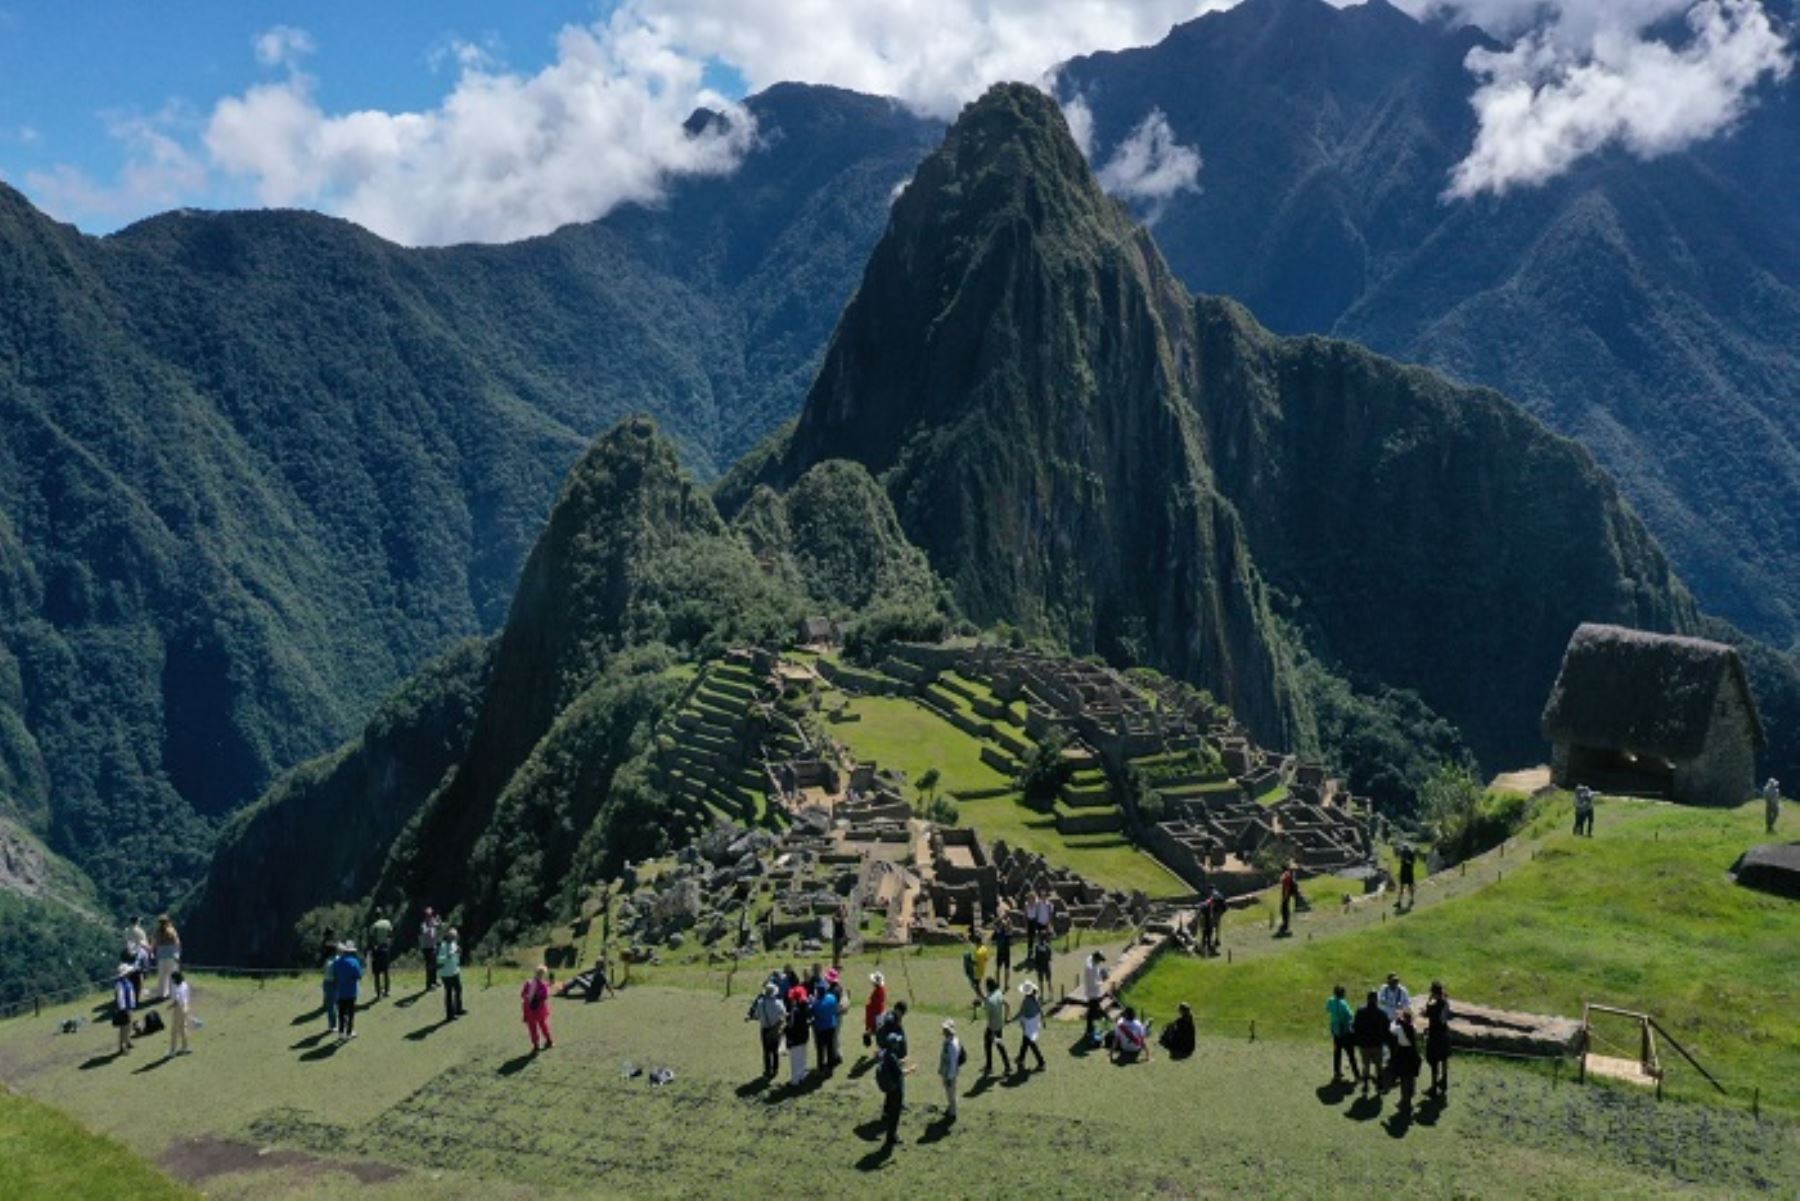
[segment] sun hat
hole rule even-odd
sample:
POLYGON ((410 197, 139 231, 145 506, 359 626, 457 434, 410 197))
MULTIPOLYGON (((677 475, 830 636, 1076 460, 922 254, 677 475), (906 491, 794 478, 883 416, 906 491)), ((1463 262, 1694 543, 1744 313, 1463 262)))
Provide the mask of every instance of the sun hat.
POLYGON ((116 977, 123 977, 129 975, 135 970, 132 964, 122 963, 117 966, 116 977))
POLYGON ((840 979, 840 973, 835 967, 826 970, 824 977, 827 982, 833 984, 839 983, 840 979))
POLYGON ((954 1034, 956 1029, 956 1024, 954 1019, 946 1019, 942 1024, 942 1029, 946 1032, 954 1034))
POLYGON ((764 991, 767 996, 773 997, 777 996, 779 991, 777 986, 773 981, 765 983, 764 991))
POLYGON ((788 999, 792 1001, 803 1001, 807 999, 808 995, 807 991, 803 986, 795 985, 788 991, 788 999))
POLYGON ((885 978, 883 973, 879 971, 871 972, 870 978, 871 982, 878 985, 885 984, 885 978))
POLYGON ((1019 991, 1025 995, 1036 995, 1038 991, 1037 985, 1031 981, 1023 981, 1019 987, 1019 991))
POLYGON ((340 946, 340 951, 347 953, 356 953, 356 948, 355 943, 350 940, 345 940, 340 946))

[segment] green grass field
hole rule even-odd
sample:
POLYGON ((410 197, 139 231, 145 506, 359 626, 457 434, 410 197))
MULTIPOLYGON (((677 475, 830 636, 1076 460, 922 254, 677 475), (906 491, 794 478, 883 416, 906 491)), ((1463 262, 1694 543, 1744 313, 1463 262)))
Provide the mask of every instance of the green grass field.
POLYGON ((1027 808, 1015 795, 960 802, 961 824, 977 828, 986 842, 1003 839, 1012 846, 1045 856, 1049 861, 1076 871, 1104 887, 1129 890, 1140 889, 1153 898, 1183 896, 1193 889, 1146 852, 1133 845, 1121 834, 1062 835, 1056 830, 1053 817, 1027 808))
POLYGON ((0 1197, 15 1199, 40 1198, 153 1201, 195 1196, 115 1140, 92 1133, 68 1115, 46 1105, 0 1088, 0 1197))
POLYGON ((980 761, 980 741, 962 732, 912 699, 868 696, 850 699, 850 712, 860 715, 861 721, 827 724, 830 735, 850 748, 859 760, 872 760, 881 767, 903 770, 910 782, 917 780, 932 767, 940 772, 939 792, 978 791, 1006 786, 1010 781, 1004 774, 980 761))
MULTIPOLYGON (((442 1025, 435 994, 413 1000, 416 979, 397 978, 398 994, 359 1015, 360 1039, 339 1048, 318 1038, 309 979, 252 984, 201 978, 196 1005, 207 1021, 191 1057, 162 1064, 141 1051, 114 1060, 104 1025, 59 1037, 48 1018, 0 1023, 0 1076, 218 1197, 739 1196, 787 1191, 884 1197, 1530 1195, 1562 1197, 1782 1195, 1800 1175, 1794 1126, 1572 1084, 1489 1062, 1461 1065, 1451 1103, 1399 1123, 1390 1101, 1358 1102, 1329 1086, 1327 1059, 1316 1045, 1204 1036, 1195 1060, 1115 1067, 1074 1047, 1080 1026, 1056 1022, 1046 1036, 1047 1072, 983 1079, 979 1040, 971 1046, 954 1127, 942 1122, 942 1090, 931 1074, 941 1014, 972 1026, 952 955, 937 951, 883 964, 899 995, 914 991, 914 1063, 899 1149, 881 1154, 873 1121, 880 1099, 851 1039, 847 1069, 810 1088, 765 1087, 742 992, 727 1000, 708 977, 677 987, 641 982, 601 1005, 555 1004, 556 1050, 530 1056, 509 971, 487 990, 473 973, 465 1021, 442 1025), (672 1067, 675 1080, 657 1088, 627 1068, 672 1067)), ((29 1134, 0 1171, 35 1172, 45 1157, 65 1153, 53 1137, 29 1134)), ((145 1184, 109 1197, 157 1195, 145 1184)))
MULTIPOLYGON (((1800 905, 1731 884, 1725 872, 1743 849, 1763 839, 1759 806, 1716 812, 1608 799, 1599 808, 1596 838, 1575 840, 1567 831, 1568 802, 1553 805, 1506 860, 1485 856, 1474 875, 1496 880, 1447 903, 1431 904, 1434 886, 1455 893, 1464 883, 1454 871, 1426 884, 1419 910, 1381 923, 1372 908, 1342 922, 1330 906, 1300 925, 1302 936, 1273 954, 1262 922, 1239 922, 1227 931, 1235 962, 1165 958, 1137 985, 1132 998, 1161 1013, 1184 998, 1219 1029, 1243 1029, 1252 1017, 1266 1033, 1311 1038, 1323 1027, 1322 1005, 1332 985, 1341 981, 1358 996, 1393 969, 1420 995, 1433 977, 1443 979, 1453 999, 1576 1016, 1587 1001, 1649 1012, 1726 1084, 1741 1105, 1760 1087, 1762 1106, 1800 1112, 1800 905)), ((1662 1050, 1669 1092, 1702 1100, 1713 1090, 1670 1049, 1662 1050)), ((1631 1041, 1631 1031, 1601 1027, 1600 1036, 1631 1041)))

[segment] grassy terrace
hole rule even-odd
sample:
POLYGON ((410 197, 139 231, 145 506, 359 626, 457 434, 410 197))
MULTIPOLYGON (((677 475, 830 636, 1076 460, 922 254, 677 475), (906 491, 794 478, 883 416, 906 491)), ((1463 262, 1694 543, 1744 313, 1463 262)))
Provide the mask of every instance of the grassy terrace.
POLYGON ((1174 897, 1188 894, 1193 890, 1154 858, 1116 833, 1062 836, 1056 829, 1053 816, 1029 809, 1015 794, 960 803, 962 824, 977 828, 986 842, 1002 839, 1012 846, 1043 855, 1053 863, 1069 867, 1104 887, 1128 890, 1141 889, 1152 897, 1174 897))
MULTIPOLYGON (((758 1076, 754 1031, 743 1022, 745 978, 727 999, 717 972, 689 964, 646 972, 614 1002, 554 1004, 555 1050, 530 1057, 517 1007, 518 971, 471 972, 467 1019, 442 1025, 436 994, 419 994, 417 976, 396 976, 396 995, 359 1015, 360 1039, 339 1049, 318 1037, 311 978, 256 984, 200 978, 196 1001, 207 1022, 190 1057, 160 1065, 144 1051, 114 1060, 104 1025, 57 1037, 46 1019, 0 1022, 0 1077, 219 1197, 345 1197, 744 1196, 781 1192, 799 1178, 821 1196, 980 1197, 1255 1195, 1259 1197, 1387 1196, 1728 1197, 1789 1195, 1800 1170, 1792 1124, 1562 1082, 1508 1065, 1463 1060, 1450 1106, 1425 1108, 1410 1126, 1395 1121, 1392 1100, 1360 1104, 1330 1088, 1323 1046, 1203 1034, 1195 1060, 1115 1067, 1073 1045, 1080 1027, 1055 1023, 1046 1037, 1047 1072, 984 1080, 978 1039, 962 1076, 959 1123, 941 1123, 942 1090, 931 1077, 939 1020, 954 1013, 969 1030, 969 1005, 952 949, 882 960, 896 994, 914 1000, 914 1063, 899 1149, 890 1156, 877 1151, 878 1094, 850 1039, 847 1069, 811 1088, 766 1088, 758 1076), (658 1089, 623 1068, 671 1066, 675 1079, 658 1089)), ((130 1176, 95 1156, 94 1143, 23 1122, 0 1108, 0 1181, 44 1181, 58 1197, 171 1195, 143 1171, 130 1176), (62 1176, 37 1175, 61 1157, 62 1176)), ((856 1000, 874 962, 865 956, 848 965, 856 1000)))
MULTIPOLYGON (((1454 999, 1577 1016, 1586 1000, 1650 1012, 1744 1101, 1760 1086, 1762 1105, 1800 1115, 1800 967, 1800 905, 1733 885, 1724 872, 1743 849, 1763 839, 1759 806, 1716 812, 1609 798, 1599 807, 1596 838, 1575 840, 1567 831, 1568 801, 1553 805, 1504 859, 1490 853, 1463 875, 1453 870, 1427 882, 1417 911, 1383 921, 1371 906, 1344 920, 1329 903, 1300 923, 1300 936, 1283 947, 1272 946, 1263 921, 1242 919, 1226 933, 1237 963, 1166 958, 1138 985, 1133 997, 1158 1011, 1186 998, 1222 1027, 1235 1027, 1255 1016, 1270 1034, 1316 1038, 1324 999, 1335 982, 1359 991, 1375 985, 1388 970, 1398 970, 1416 994, 1440 977, 1454 999)), ((1670 1093, 1703 1099, 1712 1089, 1666 1046, 1662 1053, 1670 1093)), ((1331 897, 1310 885, 1315 903, 1331 897)))
POLYGON ((980 761, 980 743, 910 698, 874 697, 851 697, 850 712, 860 715, 861 721, 826 724, 831 736, 848 746, 860 760, 872 760, 884 768, 896 768, 905 772, 909 781, 916 781, 926 770, 936 768, 940 773, 940 792, 978 791, 1006 786, 1012 782, 1004 774, 980 761))

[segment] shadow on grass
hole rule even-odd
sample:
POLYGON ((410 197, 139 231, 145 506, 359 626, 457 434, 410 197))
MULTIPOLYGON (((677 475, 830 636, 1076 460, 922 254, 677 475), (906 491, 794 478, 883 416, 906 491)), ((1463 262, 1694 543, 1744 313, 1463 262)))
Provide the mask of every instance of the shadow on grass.
POLYGON ((847 1079, 859 1079, 875 1068, 875 1060, 866 1056, 858 1059, 847 1072, 847 1079))
POLYGON ((1419 1125, 1426 1126, 1435 1126, 1442 1114, 1447 1104, 1447 1098, 1433 1093, 1427 1097, 1417 1110, 1416 1120, 1419 1125))
POLYGON ((734 1091, 736 1096, 743 1098, 753 1097, 769 1088, 770 1080, 767 1076, 759 1076, 738 1086, 734 1091))
POLYGON ((934 1143, 942 1140, 953 1130, 956 1123, 956 1117, 946 1112, 928 1126, 918 1142, 922 1145, 934 1143))
POLYGON ((417 1003, 427 995, 430 990, 421 990, 402 998, 395 1002, 395 1007, 399 1009, 409 1008, 417 1003))
POLYGON ((1320 1103, 1328 1106, 1338 1104, 1350 1097, 1356 1089, 1351 1082, 1343 1080, 1334 1080, 1316 1089, 1315 1093, 1320 1103))
POLYGON ((821 1088, 827 1079, 827 1074, 811 1070, 800 1083, 796 1084, 791 1082, 779 1085, 769 1090, 764 1097, 765 1104, 775 1104, 786 1100, 815 1092, 821 1088))
POLYGON ((854 1127, 853 1131, 860 1140, 872 1142, 881 1139, 885 1136, 886 1128, 885 1120, 877 1118, 861 1123, 854 1127))
POLYGON ((331 1058, 344 1045, 342 1041, 334 1039, 301 1054, 298 1058, 303 1062, 316 1062, 331 1058))
POLYGON ((878 1170, 892 1158, 895 1145, 884 1141, 881 1145, 870 1151, 858 1160, 855 1165, 856 1171, 869 1172, 878 1170))
POLYGON ((517 1074, 537 1058, 539 1053, 535 1048, 531 1051, 523 1053, 503 1063, 498 1070, 498 1074, 502 1076, 511 1076, 517 1074))
POLYGON ((974 1086, 967 1090, 963 1095, 966 1098, 972 1099, 980 1097, 1001 1082, 999 1077, 988 1075, 982 1075, 974 1086))
POLYGON ((78 1065, 78 1070, 86 1071, 106 1066, 123 1056, 124 1052, 115 1051, 111 1053, 94 1056, 78 1065))
POLYGON ((1098 1048, 1084 1032, 1068 1049, 1069 1055, 1079 1058, 1085 1058, 1098 1048))
POLYGON ((288 1049, 292 1051, 304 1050, 316 1046, 324 1039, 331 1036, 334 1031, 323 1031, 302 1039, 290 1045, 288 1049))
POLYGON ((328 1010, 324 1005, 292 1018, 290 1022, 290 1026, 300 1026, 315 1022, 325 1017, 328 1010))
POLYGON ((1395 1112, 1383 1126, 1390 1137, 1396 1139, 1404 1139, 1413 1125, 1413 1115, 1403 1110, 1395 1112))
POLYGON ((420 1028, 405 1035, 406 1039, 417 1042, 423 1041, 450 1023, 454 1019, 444 1018, 435 1023, 420 1028))
POLYGON ((142 1066, 134 1070, 133 1075, 145 1074, 155 1070, 170 1062, 170 1056, 163 1056, 151 1060, 142 1066))
POLYGON ((1378 1118, 1382 1112, 1383 1102, 1380 1094, 1366 1097, 1360 1097, 1346 1111, 1345 1116, 1353 1120, 1365 1122, 1378 1118))

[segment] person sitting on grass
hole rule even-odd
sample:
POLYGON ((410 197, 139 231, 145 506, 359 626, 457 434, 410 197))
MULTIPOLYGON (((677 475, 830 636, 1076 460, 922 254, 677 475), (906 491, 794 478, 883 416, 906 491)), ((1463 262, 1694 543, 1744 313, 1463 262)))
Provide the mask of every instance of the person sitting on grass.
POLYGON ((1138 1018, 1136 1010, 1128 1005, 1115 1025, 1110 1042, 1110 1059, 1115 1064, 1133 1063, 1141 1059, 1147 1063, 1150 1059, 1148 1026, 1138 1018))
POLYGON ((1178 1016, 1159 1036, 1159 1044, 1168 1052, 1172 1059, 1184 1059, 1190 1057, 1196 1049, 1196 1029, 1190 1005, 1186 1001, 1178 1004, 1178 1016))

